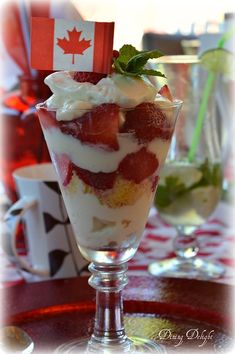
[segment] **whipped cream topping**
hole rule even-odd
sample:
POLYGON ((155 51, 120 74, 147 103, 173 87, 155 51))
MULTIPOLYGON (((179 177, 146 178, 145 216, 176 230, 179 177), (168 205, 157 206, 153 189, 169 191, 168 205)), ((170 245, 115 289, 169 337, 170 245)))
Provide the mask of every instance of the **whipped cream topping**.
POLYGON ((102 79, 95 85, 87 82, 81 83, 74 80, 68 71, 63 71, 59 72, 56 72, 46 77, 45 82, 49 87, 53 94, 47 101, 47 107, 50 109, 57 109, 56 116, 57 120, 71 120, 83 115, 84 111, 89 111, 94 107, 104 103, 115 103, 121 107, 126 108, 132 108, 144 102, 153 102, 157 94, 157 89, 152 85, 148 79, 132 77, 114 73, 107 77, 102 79))

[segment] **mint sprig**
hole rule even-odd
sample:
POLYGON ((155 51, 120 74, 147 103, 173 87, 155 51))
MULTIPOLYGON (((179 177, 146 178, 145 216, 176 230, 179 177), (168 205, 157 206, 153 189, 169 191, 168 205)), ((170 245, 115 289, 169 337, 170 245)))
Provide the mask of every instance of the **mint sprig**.
POLYGON ((177 176, 171 175, 173 176, 170 176, 166 177, 164 185, 159 185, 157 189, 155 200, 155 203, 157 207, 162 208, 168 207, 168 206, 182 195, 188 191, 188 190, 184 184, 180 180, 177 176))
POLYGON ((199 186, 213 185, 214 186, 221 186, 222 180, 222 174, 221 165, 218 163, 213 164, 215 165, 210 165, 208 159, 206 159, 203 164, 200 165, 199 169, 202 173, 202 177, 200 181, 198 182, 199 186))
POLYGON ((119 55, 117 58, 113 58, 114 68, 116 72, 124 75, 131 76, 149 75, 154 76, 159 76, 165 78, 165 75, 158 71, 153 69, 149 69, 145 67, 149 59, 158 58, 164 55, 164 54, 157 50, 149 51, 139 51, 131 45, 123 45, 119 51, 119 55))
POLYGON ((155 203, 156 207, 160 208, 165 208, 169 206, 180 197, 188 194, 192 190, 196 188, 209 186, 210 185, 221 188, 222 182, 222 172, 220 163, 210 164, 207 158, 202 164, 198 166, 198 170, 202 171, 202 176, 200 180, 189 187, 186 187, 184 183, 173 173, 165 178, 164 185, 160 185, 158 186, 155 198, 155 203))

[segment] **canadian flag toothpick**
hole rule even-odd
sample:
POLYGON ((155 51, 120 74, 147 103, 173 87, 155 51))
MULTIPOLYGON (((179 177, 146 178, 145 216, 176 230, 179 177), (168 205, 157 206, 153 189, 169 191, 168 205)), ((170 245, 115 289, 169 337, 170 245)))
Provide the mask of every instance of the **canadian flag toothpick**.
POLYGON ((59 70, 82 71, 104 73, 110 73, 112 60, 114 26, 114 22, 106 23, 86 21, 71 21, 60 19, 54 19, 33 17, 31 25, 31 64, 32 68, 40 70, 59 70))

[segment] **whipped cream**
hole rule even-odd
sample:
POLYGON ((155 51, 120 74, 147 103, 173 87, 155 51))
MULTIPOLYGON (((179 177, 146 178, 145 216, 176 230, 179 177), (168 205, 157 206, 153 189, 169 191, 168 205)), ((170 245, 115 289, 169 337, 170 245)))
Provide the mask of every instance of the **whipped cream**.
POLYGON ((60 72, 56 72, 46 77, 45 82, 49 87, 53 94, 47 101, 47 107, 52 110, 56 109, 56 116, 57 120, 71 120, 83 115, 85 111, 89 111, 94 107, 104 103, 115 103, 123 108, 132 108, 144 102, 153 102, 157 94, 157 89, 152 85, 148 79, 132 77, 114 73, 107 77, 100 80, 96 85, 86 82, 84 83, 76 82, 68 71, 60 72))
MULTIPOLYGON (((45 138, 48 143, 50 150, 57 154, 66 154, 73 163, 81 168, 88 170, 95 173, 99 172, 103 172, 107 173, 116 171, 120 163, 127 154, 134 153, 140 150, 140 146, 136 140, 131 138, 129 135, 118 135, 119 150, 115 151, 106 151, 95 147, 91 145, 81 143, 79 140, 69 135, 64 134, 57 129, 49 129, 44 131, 45 138)), ((158 159, 160 167, 165 159, 169 146, 169 142, 156 137, 152 142, 149 143, 148 150, 154 153, 158 159)))
POLYGON ((120 162, 127 154, 137 152, 140 148, 137 142, 128 135, 120 136, 118 138, 119 146, 119 150, 115 151, 107 151, 103 150, 91 145, 81 143, 79 140, 69 135, 64 134, 57 129, 49 129, 44 132, 46 141, 48 141, 51 150, 57 154, 66 154, 73 163, 81 168, 86 169, 90 171, 95 173, 100 172, 104 172, 106 173, 116 171, 120 162))

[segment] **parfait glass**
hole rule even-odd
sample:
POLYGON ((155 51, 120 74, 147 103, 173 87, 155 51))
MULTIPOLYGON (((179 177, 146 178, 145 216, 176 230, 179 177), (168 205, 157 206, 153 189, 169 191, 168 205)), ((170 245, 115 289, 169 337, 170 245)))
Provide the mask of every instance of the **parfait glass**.
POLYGON ((221 121, 218 117, 215 97, 217 78, 213 76, 213 83, 208 91, 208 73, 202 69, 198 56, 185 56, 167 56, 162 58, 162 70, 179 97, 183 99, 184 103, 174 133, 171 146, 164 166, 160 174, 160 180, 155 199, 155 205, 160 216, 163 220, 175 228, 176 235, 173 241, 173 247, 176 257, 160 261, 155 261, 149 265, 149 272, 153 275, 160 276, 193 278, 206 280, 221 277, 224 273, 224 267, 215 262, 201 259, 198 255, 200 248, 196 234, 196 230, 205 223, 213 213, 221 199, 222 185, 223 180, 222 131, 221 121))
POLYGON ((160 107, 157 102, 151 102, 143 103, 133 108, 121 108, 115 104, 103 104, 88 111, 76 111, 67 113, 74 119, 60 121, 56 120, 57 110, 47 110, 46 102, 37 106, 40 121, 53 163, 56 169, 61 190, 75 235, 77 244, 82 254, 90 263, 89 269, 92 274, 89 280, 89 285, 96 289, 96 311, 94 325, 94 332, 90 338, 82 338, 63 344, 57 349, 55 353, 138 353, 144 352, 165 353, 164 348, 156 343, 144 338, 127 338, 125 331, 123 321, 122 289, 127 285, 127 263, 134 255, 138 247, 154 197, 158 181, 159 172, 165 160, 169 147, 175 124, 182 102, 177 100, 166 103, 162 102, 160 107))

